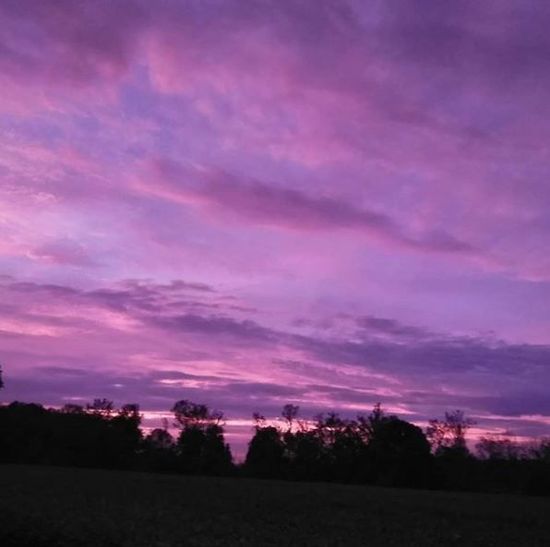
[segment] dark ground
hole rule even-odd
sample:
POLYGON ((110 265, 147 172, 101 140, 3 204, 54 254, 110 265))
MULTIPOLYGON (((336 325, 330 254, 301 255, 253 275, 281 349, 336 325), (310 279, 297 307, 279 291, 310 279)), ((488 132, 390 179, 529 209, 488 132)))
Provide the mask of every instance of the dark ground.
POLYGON ((123 472, 20 466, 0 466, 0 546, 5 547, 17 546, 40 547, 111 547, 234 546, 286 545, 291 546, 444 546, 449 545, 488 546, 550 546, 550 500, 541 498, 405 490, 326 484, 168 476, 123 472))

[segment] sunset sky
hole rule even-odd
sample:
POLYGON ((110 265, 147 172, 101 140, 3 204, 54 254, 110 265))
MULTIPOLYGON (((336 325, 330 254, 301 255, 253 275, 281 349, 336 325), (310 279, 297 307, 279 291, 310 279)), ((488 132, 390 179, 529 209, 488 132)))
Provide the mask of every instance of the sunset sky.
POLYGON ((275 417, 284 403, 299 404, 305 417, 333 408, 348 416, 368 411, 377 400, 389 410, 420 425, 455 408, 463 409, 485 431, 510 431, 519 438, 550 433, 550 4, 542 2, 340 1, 147 1, 1 0, 0 15, 0 357, 7 385, 0 397, 55 405, 107 396, 118 404, 139 401, 151 426, 179 399, 186 398, 224 410, 229 419, 229 436, 238 446, 250 431, 248 420, 254 410, 275 417))

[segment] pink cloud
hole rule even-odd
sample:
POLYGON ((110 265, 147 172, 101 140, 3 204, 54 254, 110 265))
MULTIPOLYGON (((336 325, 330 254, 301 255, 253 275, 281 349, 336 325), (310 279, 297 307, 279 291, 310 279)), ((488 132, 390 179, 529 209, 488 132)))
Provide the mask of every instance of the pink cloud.
POLYGON ((326 196, 310 196, 294 189, 253 181, 243 180, 222 171, 188 168, 166 160, 158 160, 151 165, 149 170, 136 185, 138 190, 179 203, 212 209, 212 214, 229 213, 244 221, 282 228, 300 230, 350 230, 363 233, 373 239, 408 249, 431 252, 476 254, 476 250, 470 245, 442 232, 435 232, 417 237, 409 235, 385 214, 364 208, 358 208, 351 204, 326 196))
POLYGON ((41 246, 34 249, 29 253, 31 258, 44 261, 63 265, 86 266, 93 266, 94 262, 87 253, 84 247, 81 245, 69 240, 58 240, 41 246))

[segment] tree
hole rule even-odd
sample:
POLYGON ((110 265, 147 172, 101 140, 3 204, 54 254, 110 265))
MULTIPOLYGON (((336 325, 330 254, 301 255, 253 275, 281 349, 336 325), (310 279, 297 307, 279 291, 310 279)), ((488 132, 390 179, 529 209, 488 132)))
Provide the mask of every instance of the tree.
POLYGON ((146 442, 150 444, 153 449, 163 450, 173 448, 174 444, 174 440, 171 434, 166 430, 162 428, 154 428, 146 438, 146 442))
POLYGON ((366 417, 362 415, 357 416, 357 425, 359 433, 366 445, 376 432, 377 428, 381 426, 387 418, 385 413, 381 407, 381 403, 377 402, 374 406, 370 414, 366 417))
POLYGON ((527 452, 529 460, 523 462, 529 464, 529 474, 527 482, 524 489, 528 494, 545 495, 550 495, 550 438, 543 437, 531 445, 527 452))
POLYGON ((511 439, 504 436, 491 435, 481 437, 476 445, 476 451, 480 459, 485 460, 498 460, 505 461, 518 459, 521 455, 521 449, 519 445, 511 439))
POLYGON ((87 412, 93 415, 98 416, 102 418, 109 419, 113 412, 114 406, 113 402, 107 399, 96 398, 93 402, 86 405, 87 412))
POLYGON ((231 472, 233 467, 231 451, 229 445, 225 441, 224 434, 224 430, 222 426, 217 424, 210 424, 205 431, 205 440, 202 455, 201 472, 212 474, 221 475, 227 474, 231 472))
POLYGON ((255 433, 248 445, 248 449, 245 461, 245 467, 247 472, 255 476, 273 478, 281 476, 283 471, 285 447, 280 432, 276 427, 270 426, 261 426, 257 425, 255 428, 255 433))
POLYGON ((299 406, 290 404, 286 404, 283 409, 281 414, 287 424, 287 430, 290 432, 292 429, 293 424, 298 415, 299 411, 299 406))
POLYGON ((256 431, 262 428, 266 427, 266 417, 261 414, 257 412, 253 413, 254 428, 256 431))
POLYGON ((71 403, 67 403, 61 408, 60 412, 66 414, 75 414, 79 415, 84 413, 84 407, 81 405, 71 403))
POLYGON ((333 412, 329 412, 326 416, 323 414, 319 414, 316 418, 315 431, 325 445, 329 446, 333 446, 338 438, 338 437, 342 436, 348 424, 346 420, 341 419, 337 413, 333 412))
POLYGON ((133 403, 128 404, 124 404, 118 412, 118 417, 138 422, 138 424, 141 423, 142 417, 140 413, 140 408, 139 404, 133 403))
POLYGON ((4 386, 2 370, 2 365, 0 365, 0 388, 1 390, 4 386))
POLYGON ((188 473, 201 473, 224 474, 229 472, 232 466, 232 458, 229 446, 225 443, 223 425, 224 417, 222 412, 210 410, 207 405, 194 403, 187 400, 181 400, 176 402, 172 409, 175 419, 174 425, 181 430, 177 444, 181 470, 188 473))
POLYGON ((466 444, 466 433, 476 422, 466 417, 463 411, 457 410, 451 412, 446 412, 444 421, 436 419, 430 420, 426 433, 435 454, 438 455, 444 452, 452 451, 456 454, 468 454, 468 450, 466 444))
POLYGON ((175 403, 172 409, 175 419, 175 426, 182 430, 193 428, 204 430, 211 425, 222 425, 224 417, 223 413, 218 411, 210 411, 207 405, 194 403, 188 400, 180 400, 175 403))
POLYGON ((466 444, 466 434, 468 430, 475 422, 464 415, 463 411, 458 410, 451 412, 446 412, 444 420, 430 420, 426 433, 431 445, 432 451, 436 457, 434 479, 437 485, 446 489, 454 489, 461 490, 474 489, 478 483, 476 476, 476 463, 469 451, 466 444))
POLYGON ((380 420, 368 442, 367 451, 369 461, 373 467, 376 483, 386 485, 410 487, 415 486, 428 486, 429 468, 431 460, 430 445, 421 428, 394 416, 389 416, 380 420))
POLYGON ((361 437, 358 422, 354 420, 344 419, 334 412, 330 412, 326 415, 319 415, 313 431, 320 442, 322 447, 319 459, 325 473, 332 479, 347 481, 355 480, 360 461, 364 453, 365 445, 361 437))
POLYGON ((290 477, 295 479, 304 480, 317 480, 325 478, 325 448, 321 440, 314 430, 309 430, 301 429, 294 433, 288 432, 284 435, 285 447, 285 456, 289 470, 290 477))
POLYGON ((138 404, 125 404, 121 408, 113 417, 104 417, 107 422, 108 426, 111 448, 113 452, 113 459, 117 467, 130 467, 134 464, 135 456, 142 442, 142 433, 140 427, 142 417, 140 413, 138 404))
POLYGON ((173 438, 166 428, 154 428, 144 440, 143 445, 143 450, 141 454, 142 465, 147 470, 161 472, 174 472, 178 470, 178 463, 175 448, 175 443, 173 438))

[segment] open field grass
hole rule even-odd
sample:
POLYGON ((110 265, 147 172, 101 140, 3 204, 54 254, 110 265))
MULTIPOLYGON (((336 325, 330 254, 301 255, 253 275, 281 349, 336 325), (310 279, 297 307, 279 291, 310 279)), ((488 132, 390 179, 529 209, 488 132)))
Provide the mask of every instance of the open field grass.
POLYGON ((169 476, 123 472, 20 466, 0 466, 0 546, 5 547, 19 546, 38 547, 119 547, 226 546, 261 546, 277 545, 300 546, 441 546, 449 545, 496 546, 550 546, 550 500, 545 499, 389 489, 341 485, 169 476))

